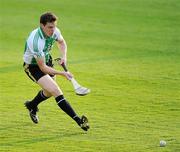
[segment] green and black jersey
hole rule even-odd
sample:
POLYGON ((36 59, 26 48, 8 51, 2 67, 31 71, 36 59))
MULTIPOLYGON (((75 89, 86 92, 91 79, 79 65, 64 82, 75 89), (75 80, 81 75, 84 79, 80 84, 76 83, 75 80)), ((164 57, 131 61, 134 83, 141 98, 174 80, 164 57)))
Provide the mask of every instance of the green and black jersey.
POLYGON ((26 42, 25 47, 24 54, 23 58, 25 63, 30 64, 37 64, 35 58, 40 57, 44 57, 46 61, 47 62, 48 62, 50 55, 50 51, 55 41, 62 40, 63 40, 63 36, 61 34, 60 30, 56 27, 54 32, 52 36, 51 37, 47 37, 44 33, 42 29, 39 27, 31 32, 26 42))

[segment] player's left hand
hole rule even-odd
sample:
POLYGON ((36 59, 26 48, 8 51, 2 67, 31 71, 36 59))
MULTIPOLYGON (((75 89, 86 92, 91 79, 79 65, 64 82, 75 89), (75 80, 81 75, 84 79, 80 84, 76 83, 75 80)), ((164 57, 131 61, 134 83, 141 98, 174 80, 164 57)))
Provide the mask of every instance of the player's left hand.
POLYGON ((59 62, 60 65, 65 64, 65 66, 67 61, 66 57, 62 57, 60 61, 59 62))

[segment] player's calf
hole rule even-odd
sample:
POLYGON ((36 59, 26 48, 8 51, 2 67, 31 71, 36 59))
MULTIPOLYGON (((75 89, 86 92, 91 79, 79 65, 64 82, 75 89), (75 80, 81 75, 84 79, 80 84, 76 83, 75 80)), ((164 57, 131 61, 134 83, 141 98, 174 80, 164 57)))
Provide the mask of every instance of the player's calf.
POLYGON ((56 101, 59 107, 67 114, 73 119, 74 119, 79 126, 84 130, 87 131, 89 128, 88 120, 87 117, 83 116, 80 118, 79 117, 75 112, 73 108, 71 106, 66 100, 63 95, 59 95, 61 96, 56 97, 56 101))

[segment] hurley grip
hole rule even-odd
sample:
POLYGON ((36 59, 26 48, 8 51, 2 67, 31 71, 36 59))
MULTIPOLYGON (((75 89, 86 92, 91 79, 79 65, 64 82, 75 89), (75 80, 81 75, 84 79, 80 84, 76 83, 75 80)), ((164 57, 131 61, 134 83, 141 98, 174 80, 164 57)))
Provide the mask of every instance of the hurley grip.
POLYGON ((68 71, 68 70, 64 63, 61 64, 61 65, 66 72, 68 71))
MULTIPOLYGON (((66 71, 67 73, 68 70, 65 64, 63 63, 60 65, 63 67, 64 71, 66 71)), ((53 60, 57 62, 58 60, 58 63, 61 59, 62 58, 57 58, 53 60)))

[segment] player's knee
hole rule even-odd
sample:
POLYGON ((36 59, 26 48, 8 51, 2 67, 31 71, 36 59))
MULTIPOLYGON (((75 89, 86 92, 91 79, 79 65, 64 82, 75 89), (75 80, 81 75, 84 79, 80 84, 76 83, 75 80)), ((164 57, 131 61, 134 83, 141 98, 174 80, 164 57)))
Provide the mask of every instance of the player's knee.
POLYGON ((51 88, 49 91, 48 89, 49 93, 50 93, 54 96, 56 96, 54 97, 58 96, 62 94, 62 92, 59 87, 55 87, 51 88))
POLYGON ((43 94, 47 97, 51 97, 53 95, 51 93, 45 90, 43 90, 43 94))

